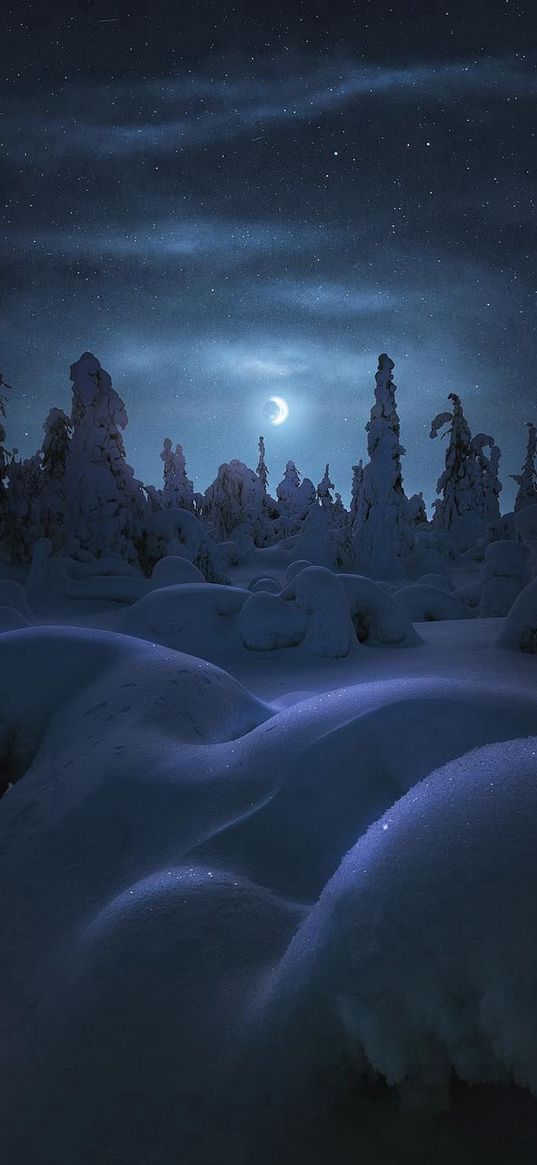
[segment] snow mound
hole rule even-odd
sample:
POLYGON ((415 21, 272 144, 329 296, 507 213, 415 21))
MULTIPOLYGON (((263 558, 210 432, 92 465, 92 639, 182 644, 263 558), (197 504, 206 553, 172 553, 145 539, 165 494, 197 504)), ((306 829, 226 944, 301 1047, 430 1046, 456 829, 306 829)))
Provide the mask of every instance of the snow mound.
POLYGON ((192 562, 185 558, 177 555, 171 555, 162 559, 155 564, 151 576, 151 585, 153 589, 189 583, 201 583, 205 581, 202 573, 192 562))
POLYGON ((414 584, 402 588, 397 591, 396 600, 407 613, 412 622, 423 621, 436 621, 450 619, 462 619, 468 617, 469 612, 462 600, 452 593, 436 586, 423 584, 414 584))
POLYGON ((149 581, 140 577, 132 577, 120 575, 106 576, 93 575, 92 577, 67 581, 62 591, 66 598, 86 600, 103 600, 125 604, 135 603, 147 593, 150 587, 149 581))
POLYGON ((252 594, 242 608, 239 617, 239 629, 243 644, 251 650, 261 651, 303 645, 305 650, 320 657, 339 658, 347 656, 354 642, 354 635, 347 598, 334 574, 324 567, 309 566, 296 574, 279 595, 260 592, 252 594))
POLYGON ((129 758, 129 780, 138 769, 151 781, 148 765, 157 771, 167 764, 165 738, 169 734, 171 754, 173 741, 205 742, 234 739, 265 720, 272 712, 228 674, 201 660, 192 658, 118 634, 69 628, 41 627, 7 633, 0 638, 0 770, 6 783, 27 774, 45 739, 57 734, 60 755, 71 755, 70 766, 61 766, 51 781, 50 771, 40 794, 45 803, 56 799, 61 813, 61 788, 82 796, 85 770, 89 781, 99 783, 114 764, 129 758), (155 726, 161 754, 160 761, 143 745, 151 724, 155 726), (73 711, 77 699, 83 707, 73 711))
POLYGON ((0 579, 0 607, 8 607, 19 612, 30 623, 35 623, 35 617, 29 606, 25 589, 22 585, 13 580, 5 579, 0 579))
POLYGON ((263 590, 250 595, 240 610, 238 618, 238 628, 243 646, 253 651, 268 651, 297 646, 303 642, 306 632, 307 620, 305 614, 296 608, 294 604, 285 602, 278 596, 263 590))
POLYGON ((511 1080, 537 1094, 537 927, 534 908, 537 879, 537 737, 489 746, 466 755, 436 771, 393 806, 350 851, 289 947, 272 987, 266 1022, 286 1034, 287 1048, 294 1046, 307 1071, 308 1058, 324 1076, 350 1057, 358 1074, 371 1069, 406 1093, 442 1104, 447 1098, 452 1072, 466 1082, 511 1080))
POLYGON ((0 634, 8 631, 20 629, 31 625, 29 620, 18 610, 12 607, 6 606, 0 606, 0 634))
POLYGON ((118 625, 118 631, 209 660, 226 658, 228 652, 234 653, 241 645, 235 617, 250 594, 246 590, 218 584, 211 585, 192 583, 186 583, 181 585, 165 587, 152 591, 132 606, 122 617, 118 625))
POLYGON ((321 566, 310 566, 298 572, 280 594, 283 601, 293 600, 299 612, 306 616, 306 632, 304 638, 304 646, 315 655, 332 658, 345 657, 349 652, 354 641, 353 626, 350 615, 350 606, 347 596, 338 579, 329 569, 321 566))
MULTIPOLYGON (((430 676, 414 680, 368 683, 330 693, 329 702, 315 696, 289 708, 269 722, 267 737, 271 742, 270 760, 279 757, 277 786, 270 797, 247 817, 213 839, 205 851, 216 864, 233 865, 290 900, 314 902, 350 847, 398 799, 433 770, 470 749, 493 741, 531 734, 536 728, 537 696, 528 693, 515 695, 507 685, 464 683, 430 676), (285 738, 285 752, 279 745, 285 738)), ((256 768, 262 769, 262 744, 258 738, 256 768)))
POLYGON ((485 551, 485 557, 480 576, 481 587, 480 606, 480 616, 485 617, 502 617, 507 615, 516 597, 530 580, 530 554, 527 547, 518 541, 502 540, 490 544, 485 551))
POLYGON ((303 559, 299 559, 291 562, 288 566, 286 572, 286 582, 291 582, 299 572, 313 565, 310 560, 303 559))
POLYGON ((517 534, 522 540, 524 544, 534 547, 537 543, 537 505, 527 505, 514 514, 514 526, 517 534))
MULTIPOLYGON (((509 649, 533 654, 537 653, 537 579, 533 579, 518 595, 515 599, 497 641, 498 646, 509 649)), ((537 507, 528 507, 519 513, 526 513, 528 509, 537 508, 537 507)))
POLYGON ((508 540, 501 540, 489 544, 486 549, 482 576, 485 580, 494 577, 511 577, 520 579, 524 583, 530 580, 528 576, 530 557, 527 547, 519 542, 508 540))
POLYGON ((438 589, 450 592, 454 589, 453 585, 448 576, 438 573, 429 573, 421 576, 417 581, 417 585, 426 585, 435 587, 438 589))
POLYGON ((260 577, 256 577, 249 582, 248 590, 254 593, 261 591, 267 592, 273 594, 279 594, 281 590, 281 586, 276 579, 270 576, 264 576, 260 577))
POLYGON ((340 574, 338 579, 349 600, 351 616, 359 642, 366 643, 370 646, 388 645, 393 646, 414 646, 422 641, 413 626, 411 620, 401 605, 380 586, 375 582, 360 575, 340 574))

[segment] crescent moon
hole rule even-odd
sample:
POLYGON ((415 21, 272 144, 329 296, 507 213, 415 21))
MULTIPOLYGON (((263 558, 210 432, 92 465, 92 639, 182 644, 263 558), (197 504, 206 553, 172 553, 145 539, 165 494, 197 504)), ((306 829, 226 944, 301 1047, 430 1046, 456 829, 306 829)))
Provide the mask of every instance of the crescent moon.
POLYGON ((274 396, 269 399, 279 408, 279 415, 274 419, 273 424, 278 425, 282 424, 287 418, 289 413, 289 409, 286 401, 282 398, 278 396, 274 396))

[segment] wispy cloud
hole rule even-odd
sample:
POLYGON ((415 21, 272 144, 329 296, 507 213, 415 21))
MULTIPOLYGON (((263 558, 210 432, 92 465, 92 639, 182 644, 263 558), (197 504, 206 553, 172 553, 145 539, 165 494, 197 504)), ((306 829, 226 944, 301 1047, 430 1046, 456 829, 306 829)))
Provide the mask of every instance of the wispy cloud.
MULTIPOLYGON (((328 282, 320 283, 285 280, 276 280, 263 287, 263 298, 272 306, 286 306, 313 314, 331 317, 372 315, 392 311, 401 303, 401 299, 385 288, 359 287, 342 283, 328 282)), ((408 304, 408 294, 404 301, 408 304)))
POLYGON ((314 61, 296 61, 296 69, 279 72, 276 64, 270 73, 253 78, 189 76, 111 85, 66 85, 38 115, 33 108, 13 110, 4 120, 4 133, 11 149, 19 155, 27 151, 29 138, 39 139, 40 157, 73 153, 113 158, 125 156, 173 153, 269 129, 272 125, 309 120, 351 103, 388 96, 401 101, 442 97, 442 101, 456 101, 470 93, 486 94, 490 99, 507 94, 518 97, 537 93, 537 80, 528 60, 483 58, 469 62, 428 64, 391 68, 342 61, 329 68, 314 61))
POLYGON ((217 219, 195 215, 191 218, 173 218, 169 216, 150 222, 141 222, 129 228, 82 226, 76 230, 15 231, 0 241, 0 250, 5 254, 12 253, 54 258, 70 262, 74 260, 125 259, 160 263, 166 259, 210 258, 211 263, 218 259, 244 259, 257 254, 295 253, 320 248, 334 243, 339 232, 322 224, 311 225, 282 221, 259 221, 217 219))

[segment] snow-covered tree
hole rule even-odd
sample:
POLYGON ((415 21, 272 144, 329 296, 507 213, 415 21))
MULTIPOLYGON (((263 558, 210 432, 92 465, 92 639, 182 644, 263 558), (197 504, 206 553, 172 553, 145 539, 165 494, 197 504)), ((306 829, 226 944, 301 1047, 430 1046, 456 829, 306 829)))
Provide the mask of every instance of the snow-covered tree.
MULTIPOLYGON (((7 471, 10 459, 5 444, 7 433, 5 422, 7 413, 6 407, 8 398, 0 392, 0 544, 6 557, 9 553, 8 544, 7 515, 7 471)), ((10 388, 5 382, 1 373, 0 376, 0 387, 10 388)))
POLYGON ((362 460, 360 460, 357 465, 352 466, 353 472, 350 512, 351 519, 354 523, 357 511, 360 493, 362 488, 364 468, 362 460))
POLYGON ((479 434, 473 439, 458 395, 452 392, 448 398, 452 403, 452 412, 445 412, 437 415, 432 422, 430 437, 435 438, 442 429, 448 438, 444 471, 438 481, 437 492, 442 496, 434 502, 433 528, 458 538, 467 540, 479 535, 487 524, 499 516, 498 496, 501 488, 497 475, 500 452, 493 439, 485 434, 479 434), (485 451, 488 447, 490 451, 488 457, 485 451))
MULTIPOLYGON (((403 489, 401 458, 405 451, 400 442, 400 424, 395 401, 396 386, 393 381, 394 362, 385 354, 380 354, 376 376, 375 400, 367 426, 369 463, 364 468, 357 496, 352 538, 355 560, 358 568, 378 577, 399 576, 403 571, 405 558, 412 546, 412 533, 408 512, 408 502, 403 489)), ((359 476, 357 472, 356 479, 357 487, 359 476)))
POLYGON ((326 464, 324 475, 316 490, 317 496, 323 509, 330 511, 334 504, 334 502, 330 491, 334 488, 334 486, 330 479, 329 470, 329 464, 326 464))
POLYGON ((537 504, 537 472, 536 465, 537 443, 537 429, 533 423, 527 422, 528 436, 526 457, 520 474, 510 476, 517 483, 518 487, 514 508, 515 512, 529 505, 537 504))
POLYGON ((333 569, 337 568, 350 569, 352 565, 349 532, 345 526, 339 526, 334 523, 331 511, 315 500, 300 525, 298 536, 293 552, 297 560, 303 559, 315 564, 333 569))
POLYGON ((12 562, 23 564, 31 562, 33 546, 41 535, 41 492, 42 474, 40 453, 36 452, 33 456, 22 461, 12 457, 7 469, 8 490, 7 501, 7 538, 12 562))
POLYGON ((286 465, 283 480, 278 484, 276 492, 279 512, 278 527, 282 534, 289 534, 296 530, 307 515, 311 507, 316 500, 316 490, 310 478, 301 478, 294 461, 289 460, 286 465))
POLYGON ((71 367, 73 390, 72 420, 73 430, 67 463, 66 485, 68 501, 67 524, 67 550, 74 557, 88 559, 108 553, 117 553, 133 561, 137 559, 136 545, 141 542, 147 505, 141 484, 134 477, 133 469, 126 462, 122 432, 129 421, 124 403, 112 387, 111 379, 96 357, 86 351, 71 367))
POLYGON ((162 493, 163 504, 165 508, 171 508, 178 507, 186 509, 193 509, 193 483, 188 477, 186 471, 186 464, 182 446, 178 443, 173 451, 170 438, 165 438, 163 450, 160 455, 163 465, 164 486, 162 493))
POLYGON ((217 477, 205 492, 202 511, 205 522, 213 533, 217 541, 225 541, 239 528, 250 535, 253 525, 262 520, 262 488, 257 476, 253 471, 237 458, 219 467, 217 477))
POLYGON ((268 471, 265 460, 265 445, 263 436, 260 436, 258 444, 259 454, 259 458, 256 473, 261 486, 264 492, 267 493, 268 483, 268 471))
POLYGON ((336 491, 335 498, 332 509, 332 521, 335 526, 344 526, 350 523, 350 516, 343 503, 342 498, 340 493, 336 491))
POLYGON ((408 517, 411 525, 416 526, 423 524, 427 522, 427 514, 422 492, 420 492, 411 496, 408 500, 408 517))
POLYGON ((67 506, 66 485, 66 475, 72 424, 71 420, 63 410, 53 407, 49 412, 44 423, 44 435, 41 454, 42 465, 40 511, 41 536, 51 539, 54 549, 59 550, 63 548, 65 529, 65 515, 67 506))
POLYGON ((481 471, 483 494, 483 511, 486 522, 496 522, 500 516, 499 496, 502 490, 502 486, 498 474, 501 451, 492 437, 485 434, 477 434, 472 440, 472 444, 478 465, 481 471))

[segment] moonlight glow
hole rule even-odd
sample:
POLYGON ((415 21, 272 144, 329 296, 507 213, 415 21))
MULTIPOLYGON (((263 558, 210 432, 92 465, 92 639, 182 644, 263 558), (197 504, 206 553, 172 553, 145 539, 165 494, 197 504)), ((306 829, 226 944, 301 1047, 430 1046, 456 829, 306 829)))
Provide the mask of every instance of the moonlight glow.
POLYGON ((286 420, 289 414, 289 409, 286 401, 282 398, 278 396, 272 396, 265 404, 263 408, 263 414, 268 421, 274 425, 280 425, 286 420))

